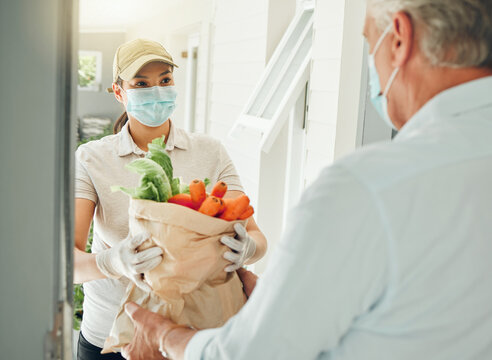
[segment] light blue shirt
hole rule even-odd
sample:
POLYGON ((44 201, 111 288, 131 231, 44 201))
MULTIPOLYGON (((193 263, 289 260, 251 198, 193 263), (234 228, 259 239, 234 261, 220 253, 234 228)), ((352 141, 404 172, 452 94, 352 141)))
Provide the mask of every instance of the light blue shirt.
POLYGON ((398 360, 431 359, 435 360, 466 359, 492 359, 492 76, 458 86, 441 93, 426 104, 403 128, 393 142, 380 144, 363 149, 325 169, 315 183, 306 191, 297 207, 291 211, 287 228, 253 294, 243 309, 222 328, 202 331, 193 337, 186 349, 185 359, 211 359, 258 360, 263 359, 398 360))

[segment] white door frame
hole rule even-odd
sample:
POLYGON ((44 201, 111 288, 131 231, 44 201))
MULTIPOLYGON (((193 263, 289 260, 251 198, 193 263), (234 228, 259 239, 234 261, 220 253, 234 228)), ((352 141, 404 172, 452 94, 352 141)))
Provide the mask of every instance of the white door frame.
POLYGON ((336 134, 335 149, 335 160, 353 151, 356 147, 362 143, 362 133, 364 113, 366 104, 366 98, 367 84, 364 72, 366 68, 364 61, 365 40, 362 34, 365 19, 366 9, 366 0, 345 0, 341 64, 338 109, 336 134))
POLYGON ((190 35, 189 34, 187 51, 188 55, 187 60, 186 88, 185 101, 185 129, 189 132, 193 132, 196 130, 195 117, 196 102, 197 82, 197 70, 198 60, 197 60, 200 43, 200 33, 195 33, 190 35))
POLYGON ((309 86, 309 82, 306 82, 305 89, 299 97, 289 116, 289 123, 287 152, 286 179, 283 212, 283 226, 285 227, 288 212, 298 201, 304 189, 304 168, 306 156, 306 129, 308 102, 309 86))

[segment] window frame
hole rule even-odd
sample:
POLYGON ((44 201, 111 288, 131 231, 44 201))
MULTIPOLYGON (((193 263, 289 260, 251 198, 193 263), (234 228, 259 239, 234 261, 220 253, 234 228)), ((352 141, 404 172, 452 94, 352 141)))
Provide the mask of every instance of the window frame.
POLYGON ((284 124, 288 119, 288 115, 300 94, 305 88, 305 84, 309 79, 312 56, 312 46, 306 51, 299 67, 291 79, 287 79, 285 76, 290 63, 298 55, 302 44, 310 32, 314 32, 314 2, 307 1, 302 4, 302 9, 295 16, 268 63, 245 107, 228 134, 228 140, 232 142, 240 141, 244 143, 244 140, 257 150, 268 153, 284 124), (279 102, 278 106, 271 118, 261 117, 270 103, 278 87, 283 82, 287 82, 287 88, 284 95, 279 102), (275 79, 273 84, 265 99, 259 99, 259 95, 273 71, 279 70, 277 66, 281 66, 279 77, 275 79), (301 34, 289 51, 287 47, 296 29, 303 17, 307 12, 312 12, 300 32, 301 34), (282 65, 278 64, 279 57, 287 50, 289 55, 286 62, 282 65), (261 107, 256 116, 250 114, 252 107, 260 101, 261 107))
POLYGON ((79 91, 88 91, 97 92, 101 91, 102 77, 102 52, 93 50, 90 51, 86 50, 78 50, 78 58, 77 67, 82 56, 94 56, 96 59, 96 67, 95 78, 92 84, 87 86, 81 87, 77 80, 77 87, 79 91))

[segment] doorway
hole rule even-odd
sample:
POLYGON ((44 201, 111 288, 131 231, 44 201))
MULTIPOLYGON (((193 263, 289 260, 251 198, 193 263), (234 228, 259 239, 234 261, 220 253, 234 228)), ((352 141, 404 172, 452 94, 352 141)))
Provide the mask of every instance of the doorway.
POLYGON ((185 101, 185 129, 189 132, 194 132, 197 130, 196 117, 197 84, 198 53, 200 42, 200 34, 196 33, 188 36, 188 44, 186 58, 187 56, 186 88, 185 101))

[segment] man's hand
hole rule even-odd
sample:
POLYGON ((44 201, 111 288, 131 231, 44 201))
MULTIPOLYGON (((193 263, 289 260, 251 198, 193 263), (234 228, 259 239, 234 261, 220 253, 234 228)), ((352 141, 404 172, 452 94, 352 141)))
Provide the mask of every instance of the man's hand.
POLYGON ((243 288, 244 292, 248 298, 250 297, 256 285, 257 279, 258 281, 258 276, 251 272, 243 268, 237 270, 237 272, 243 284, 243 288))
POLYGON ((158 314, 154 313, 142 308, 134 303, 129 303, 125 306, 125 310, 132 320, 134 325, 135 333, 131 343, 122 348, 122 356, 128 359, 135 360, 146 359, 150 360, 165 359, 159 350, 159 342, 161 337, 165 335, 166 331, 166 324, 171 323, 171 321, 158 314))
POLYGON ((125 310, 132 320, 134 325, 135 333, 131 343, 123 347, 121 354, 125 359, 134 360, 158 360, 167 359, 161 351, 165 350, 175 359, 182 358, 187 344, 196 331, 190 329, 186 329, 170 320, 158 314, 154 313, 142 308, 136 304, 131 302, 125 305, 125 310))

